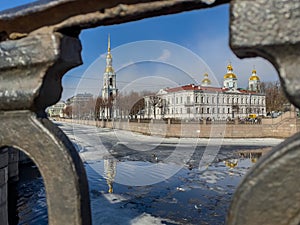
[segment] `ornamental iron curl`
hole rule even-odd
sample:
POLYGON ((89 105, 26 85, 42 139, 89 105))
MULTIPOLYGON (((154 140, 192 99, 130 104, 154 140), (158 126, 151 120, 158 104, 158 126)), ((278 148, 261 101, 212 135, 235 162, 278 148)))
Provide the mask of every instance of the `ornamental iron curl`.
MULTIPOLYGON (((231 2, 230 46, 239 57, 262 56, 269 60, 278 70, 283 87, 290 101, 300 107, 300 68, 300 43, 300 4, 299 0, 231 0, 165 0, 159 1, 141 0, 107 0, 103 1, 91 0, 55 0, 53 1, 42 1, 2 12, 0 14, 0 117, 2 128, 0 135, 0 147, 5 146, 17 147, 28 154, 37 165, 44 179, 47 195, 49 221, 50 225, 63 224, 86 225, 91 224, 88 185, 83 165, 75 149, 63 132, 50 122, 45 115, 45 108, 57 102, 61 95, 61 77, 70 69, 81 64, 79 33, 83 29, 104 25, 116 24, 156 16, 209 7, 231 2)), ((299 224, 300 206, 299 174, 300 148, 298 134, 277 147, 254 167, 237 190, 228 217, 227 224, 245 225, 250 224, 299 224)))
MULTIPOLYGON (((262 0, 235 0, 231 2, 230 45, 235 54, 241 58, 257 56, 261 56, 269 60, 275 67, 279 74, 281 83, 287 97, 296 106, 300 108, 300 2, 296 0, 287 1, 283 0, 274 0, 270 1, 262 0)), ((300 170, 300 145, 299 141, 300 135, 298 132, 293 137, 289 138, 275 148, 254 166, 246 176, 236 191, 228 216, 227 225, 255 225, 259 224, 270 225, 278 224, 283 225, 300 225, 300 178, 299 174, 300 170)))

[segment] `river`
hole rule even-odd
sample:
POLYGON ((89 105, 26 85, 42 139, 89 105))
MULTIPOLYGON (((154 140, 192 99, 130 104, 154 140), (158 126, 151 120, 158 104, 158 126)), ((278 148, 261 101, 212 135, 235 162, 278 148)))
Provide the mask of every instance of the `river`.
MULTIPOLYGON (((170 139, 154 143, 153 141, 144 141, 137 135, 139 140, 132 147, 119 137, 115 141, 112 131, 97 129, 97 137, 100 137, 101 146, 97 148, 93 135, 96 131, 90 129, 90 132, 82 132, 87 127, 73 126, 66 124, 58 124, 67 134, 74 144, 83 159, 89 182, 93 225, 111 224, 116 225, 120 224, 124 225, 187 224, 199 224, 220 225, 225 224, 226 214, 234 192, 238 184, 247 172, 264 152, 260 150, 270 146, 270 144, 281 140, 258 141, 253 144, 239 144, 240 142, 229 143, 219 146, 218 153, 208 165, 199 166, 207 148, 207 144, 196 143, 191 154, 189 140, 179 144, 170 139), (137 151, 138 146, 143 146, 144 151, 137 151), (177 156, 172 156, 176 150, 180 152, 177 156), (188 160, 183 159, 189 154, 188 160)), ((19 220, 17 224, 24 225, 40 225, 47 224, 47 209, 45 191, 42 178, 34 165, 27 165, 21 169, 21 177, 17 187, 18 193, 17 208, 19 220), (22 175, 26 172, 26 177, 22 175)), ((129 143, 133 141, 128 137, 129 143)))

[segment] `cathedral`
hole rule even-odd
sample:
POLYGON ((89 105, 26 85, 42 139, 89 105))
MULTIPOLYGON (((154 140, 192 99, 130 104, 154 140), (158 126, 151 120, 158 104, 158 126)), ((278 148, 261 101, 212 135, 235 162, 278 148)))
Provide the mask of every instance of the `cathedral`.
MULTIPOLYGON (((144 118, 160 119, 165 118, 169 118, 186 119, 190 120, 194 119, 199 120, 205 119, 214 120, 224 120, 249 117, 250 114, 257 116, 266 116, 266 98, 264 93, 262 93, 260 79, 254 68, 248 81, 248 85, 247 89, 238 88, 238 77, 234 72, 230 62, 227 67, 227 71, 223 78, 223 87, 215 87, 211 85, 211 81, 208 74, 205 74, 203 79, 199 85, 192 84, 171 88, 167 88, 159 90, 156 96, 159 101, 153 105, 152 96, 145 96, 145 101, 144 118)), ((100 110, 100 118, 108 119, 117 117, 117 109, 113 109, 113 104, 118 93, 116 82, 116 74, 113 68, 112 61, 113 63, 110 44, 110 36, 108 36, 108 45, 106 59, 106 67, 103 75, 102 98, 103 103, 100 110)))
POLYGON ((145 97, 145 118, 154 118, 159 119, 164 118, 191 119, 202 120, 200 119, 213 120, 225 120, 239 118, 246 118, 251 114, 255 114, 255 116, 266 116, 266 103, 265 94, 261 92, 261 87, 260 80, 254 68, 248 82, 248 88, 244 89, 238 88, 238 80, 237 75, 233 72, 233 68, 230 63, 227 67, 227 72, 224 76, 223 87, 215 87, 211 86, 211 82, 207 73, 206 73, 200 85, 191 84, 173 88, 162 89, 156 94, 159 99, 159 103, 157 105, 153 106, 150 95, 145 97))

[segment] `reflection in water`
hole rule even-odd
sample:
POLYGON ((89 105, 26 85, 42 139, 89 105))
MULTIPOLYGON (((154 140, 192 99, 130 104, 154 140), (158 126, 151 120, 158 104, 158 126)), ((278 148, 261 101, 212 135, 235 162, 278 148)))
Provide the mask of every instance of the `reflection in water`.
POLYGON ((227 159, 229 160, 225 160, 225 165, 231 169, 235 168, 238 164, 238 160, 236 159, 227 159))
POLYGON ((256 163, 258 159, 262 156, 262 152, 240 152, 239 155, 242 158, 246 158, 250 159, 252 163, 256 163))
MULTIPOLYGON (((229 151, 220 151, 220 160, 213 163, 207 167, 204 171, 197 168, 184 167, 180 165, 157 162, 153 163, 152 154, 149 161, 132 161, 129 157, 123 160, 118 160, 112 157, 103 158, 103 160, 86 163, 85 166, 89 182, 91 201, 92 215, 94 224, 113 224, 117 225, 130 224, 197 224, 224 225, 227 211, 236 187, 242 178, 253 164, 263 154, 253 151, 233 152, 229 151), (140 215, 149 215, 148 223, 141 221, 135 222, 140 215), (173 170, 179 171, 174 175, 169 176, 173 170), (113 193, 113 187, 118 193, 108 194, 104 192, 113 193), (137 185, 139 184, 150 184, 148 185, 137 185), (161 220, 155 223, 154 220, 161 220), (157 180, 162 181, 154 183, 157 180)), ((47 209, 45 192, 40 175, 39 177, 32 177, 28 182, 23 180, 19 188, 20 193, 18 201, 19 225, 31 224, 32 225, 44 225, 48 223, 47 218, 47 209)), ((154 155, 159 158, 161 155, 154 155)))
MULTIPOLYGON (((256 163, 258 159, 262 156, 262 152, 241 152, 237 155, 239 155, 239 158, 250 159, 250 160, 252 163, 256 163)), ((232 159, 227 159, 224 161, 225 165, 231 169, 232 169, 238 166, 238 159, 234 158, 232 159)))
POLYGON ((105 159, 104 160, 104 175, 109 188, 108 193, 113 193, 113 183, 116 175, 116 171, 117 161, 115 158, 107 158, 105 159))

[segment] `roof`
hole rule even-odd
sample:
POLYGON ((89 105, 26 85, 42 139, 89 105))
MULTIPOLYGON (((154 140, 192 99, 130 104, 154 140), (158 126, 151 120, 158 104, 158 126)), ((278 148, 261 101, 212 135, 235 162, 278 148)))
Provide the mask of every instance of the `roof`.
MULTIPOLYGON (((186 85, 172 88, 167 88, 163 90, 169 93, 174 93, 184 91, 194 91, 215 92, 230 93, 230 90, 227 88, 216 87, 206 86, 197 85, 191 84, 186 85)), ((236 91, 232 93, 249 94, 260 94, 254 91, 251 91, 243 89, 239 89, 236 91)))

